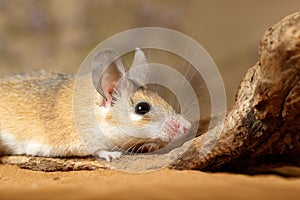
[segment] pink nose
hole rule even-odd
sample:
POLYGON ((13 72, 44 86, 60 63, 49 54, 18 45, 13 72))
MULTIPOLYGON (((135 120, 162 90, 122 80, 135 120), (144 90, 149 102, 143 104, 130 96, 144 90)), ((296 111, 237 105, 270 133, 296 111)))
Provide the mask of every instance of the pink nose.
POLYGON ((189 131, 191 127, 191 123, 182 117, 181 120, 181 124, 182 132, 185 134, 187 134, 189 131))
POLYGON ((168 119, 166 121, 164 125, 164 131, 167 135, 168 139, 166 140, 172 140, 187 134, 190 130, 191 126, 192 126, 190 122, 186 120, 183 116, 179 115, 176 115, 172 116, 168 119))

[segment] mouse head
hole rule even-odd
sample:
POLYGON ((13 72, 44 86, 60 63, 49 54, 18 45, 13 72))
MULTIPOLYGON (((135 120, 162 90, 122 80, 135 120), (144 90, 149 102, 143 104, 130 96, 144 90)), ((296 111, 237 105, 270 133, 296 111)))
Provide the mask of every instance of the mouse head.
POLYGON ((148 67, 146 58, 143 52, 137 48, 131 68, 128 73, 125 73, 124 67, 119 55, 114 50, 105 50, 98 53, 93 60, 92 73, 93 83, 98 93, 103 97, 103 101, 96 103, 96 113, 99 125, 102 130, 104 135, 115 145, 127 150, 139 147, 137 151, 149 151, 158 149, 173 141, 178 139, 187 134, 191 127, 191 123, 185 119, 182 115, 176 113, 173 108, 160 96, 155 92, 148 89, 146 85, 148 78, 148 67))

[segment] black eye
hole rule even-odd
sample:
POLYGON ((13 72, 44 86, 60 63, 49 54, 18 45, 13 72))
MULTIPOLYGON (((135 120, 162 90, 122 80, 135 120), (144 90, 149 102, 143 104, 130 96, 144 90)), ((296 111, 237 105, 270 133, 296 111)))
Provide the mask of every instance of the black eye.
POLYGON ((151 108, 150 104, 146 102, 138 102, 140 103, 136 104, 135 109, 135 113, 138 114, 143 115, 149 112, 151 108))

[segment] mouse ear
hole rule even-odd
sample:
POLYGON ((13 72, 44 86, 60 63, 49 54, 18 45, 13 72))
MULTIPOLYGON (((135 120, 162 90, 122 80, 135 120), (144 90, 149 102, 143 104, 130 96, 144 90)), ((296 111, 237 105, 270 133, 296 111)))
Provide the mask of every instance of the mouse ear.
POLYGON ((106 106, 110 106, 112 102, 112 94, 120 79, 125 73, 125 70, 122 62, 118 53, 113 50, 107 49, 97 53, 93 60, 92 65, 92 78, 94 86, 99 93, 100 94, 101 94, 106 101, 105 104, 106 106))
POLYGON ((148 65, 147 60, 143 52, 143 51, 136 47, 134 59, 131 67, 128 73, 128 78, 137 82, 138 84, 143 85, 148 81, 149 72, 148 69, 148 65))

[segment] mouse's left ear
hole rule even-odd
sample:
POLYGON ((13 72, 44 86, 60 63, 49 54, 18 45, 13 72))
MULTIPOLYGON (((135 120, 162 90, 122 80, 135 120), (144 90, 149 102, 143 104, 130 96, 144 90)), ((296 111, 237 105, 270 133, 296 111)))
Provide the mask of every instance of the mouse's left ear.
POLYGON ((141 49, 137 48, 136 47, 134 59, 131 67, 128 73, 128 78, 137 82, 138 84, 143 85, 148 82, 149 73, 147 60, 144 53, 141 49))

